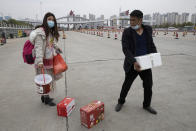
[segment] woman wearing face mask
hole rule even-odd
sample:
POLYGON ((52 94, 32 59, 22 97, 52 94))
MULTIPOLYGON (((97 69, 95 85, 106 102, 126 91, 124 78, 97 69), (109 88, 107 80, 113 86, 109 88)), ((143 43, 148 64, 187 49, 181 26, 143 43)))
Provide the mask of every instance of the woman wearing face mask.
MULTIPOLYGON (((42 72, 43 68, 45 74, 48 74, 52 76, 53 80, 51 84, 51 89, 54 90, 55 86, 55 81, 61 76, 55 76, 53 72, 53 57, 56 53, 60 53, 62 52, 60 48, 57 45, 58 40, 59 38, 59 34, 58 32, 56 19, 54 15, 54 14, 50 13, 50 12, 45 14, 42 25, 38 26, 37 26, 35 30, 31 32, 30 36, 30 40, 33 44, 34 42, 34 49, 33 54, 35 57, 35 65, 36 75, 44 73, 42 72)), ((53 98, 50 98, 49 95, 42 95, 41 98, 42 103, 44 103, 50 106, 54 106, 57 105, 53 102, 53 98)))

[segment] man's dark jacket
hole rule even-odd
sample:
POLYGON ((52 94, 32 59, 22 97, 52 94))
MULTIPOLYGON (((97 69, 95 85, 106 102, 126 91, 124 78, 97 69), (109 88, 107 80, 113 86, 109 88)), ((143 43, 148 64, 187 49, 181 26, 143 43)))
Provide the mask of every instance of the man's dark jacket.
MULTIPOLYGON (((132 66, 135 61, 136 63, 136 59, 134 58, 136 53, 136 38, 135 34, 136 36, 135 30, 134 30, 131 27, 127 28, 126 28, 123 33, 122 38, 122 49, 125 55, 124 65, 124 69, 127 74, 131 69, 131 65, 132 66)), ((151 27, 146 25, 142 25, 143 28, 146 33, 147 49, 147 54, 154 53, 158 52, 157 51, 157 50, 154 44, 152 36, 152 29, 151 27)))

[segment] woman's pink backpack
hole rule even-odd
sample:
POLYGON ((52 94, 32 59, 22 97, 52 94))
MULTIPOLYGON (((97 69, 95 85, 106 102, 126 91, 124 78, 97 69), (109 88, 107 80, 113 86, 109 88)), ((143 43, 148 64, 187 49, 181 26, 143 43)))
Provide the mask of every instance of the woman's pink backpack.
POLYGON ((24 45, 23 50, 23 57, 24 63, 30 64, 34 64, 35 58, 34 56, 33 58, 32 51, 34 49, 34 45, 29 41, 31 40, 27 40, 24 45))

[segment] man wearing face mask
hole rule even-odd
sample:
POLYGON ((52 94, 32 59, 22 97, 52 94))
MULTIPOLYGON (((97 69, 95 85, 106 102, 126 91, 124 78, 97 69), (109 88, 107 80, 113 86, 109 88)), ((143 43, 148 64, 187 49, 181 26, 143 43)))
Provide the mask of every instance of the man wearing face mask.
POLYGON ((123 106, 124 102, 125 104, 125 99, 128 93, 133 82, 136 78, 138 74, 143 82, 144 94, 143 109, 153 114, 157 114, 157 112, 151 107, 152 89, 153 82, 152 77, 152 73, 151 69, 149 69, 142 71, 140 70, 140 66, 134 57, 139 56, 140 56, 152 53, 156 53, 157 51, 153 41, 152 34, 152 29, 150 26, 144 25, 142 23, 143 17, 143 13, 139 10, 135 10, 131 12, 130 17, 130 25, 132 26, 124 30, 122 37, 122 49, 125 56, 124 65, 125 75, 125 79, 123 84, 122 87, 119 99, 118 98, 118 103, 115 108, 116 112, 120 111, 123 106))

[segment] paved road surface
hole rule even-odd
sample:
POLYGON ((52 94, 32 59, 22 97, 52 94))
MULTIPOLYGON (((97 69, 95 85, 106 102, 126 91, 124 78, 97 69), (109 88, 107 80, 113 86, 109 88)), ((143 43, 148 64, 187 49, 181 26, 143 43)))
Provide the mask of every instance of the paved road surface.
MULTIPOLYGON (((173 39, 166 39, 163 37, 155 37, 154 40, 158 49, 162 54, 163 66, 158 68, 153 69, 153 77, 154 81, 152 105, 158 112, 158 115, 152 115, 142 109, 143 93, 142 82, 138 76, 130 91, 123 109, 117 113, 114 111, 124 78, 123 63, 124 56, 121 50, 120 40, 116 40, 89 35, 75 32, 67 32, 66 47, 66 53, 69 69, 67 73, 68 85, 68 95, 76 99, 76 108, 69 118, 70 131, 85 131, 89 130, 80 125, 80 117, 79 108, 84 105, 94 100, 102 100, 105 104, 105 120, 92 128, 91 131, 196 131, 196 53, 196 42, 194 37, 192 40, 181 39, 177 40, 173 39)), ((33 79, 35 74, 33 66, 30 66, 23 63, 21 54, 23 45, 27 38, 19 38, 21 39, 8 40, 8 44, 0 47, 0 131, 66 131, 66 119, 57 116, 56 107, 50 107, 41 103, 39 95, 36 94, 33 79)), ((63 99, 65 94, 64 85, 64 78, 57 83, 57 92, 53 95, 56 103, 63 99)), ((64 41, 61 39, 58 44, 63 48, 64 41)))

